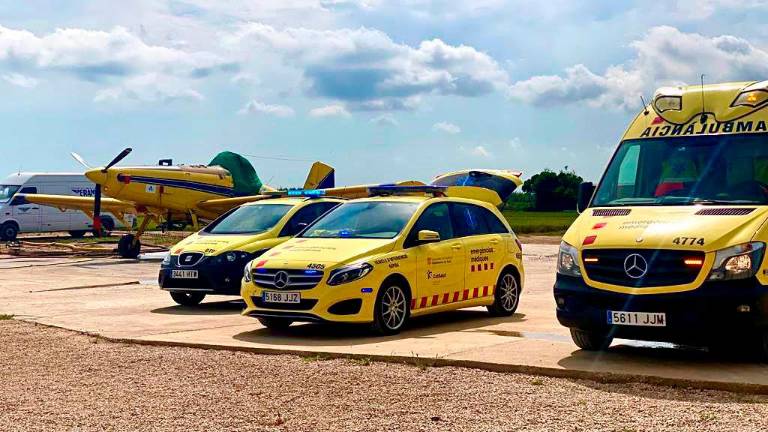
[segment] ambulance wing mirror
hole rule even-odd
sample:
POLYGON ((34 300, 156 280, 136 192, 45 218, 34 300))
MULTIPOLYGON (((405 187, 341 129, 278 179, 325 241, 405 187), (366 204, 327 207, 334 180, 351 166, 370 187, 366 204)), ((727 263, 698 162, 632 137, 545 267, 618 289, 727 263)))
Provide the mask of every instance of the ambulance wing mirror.
POLYGON ((577 200, 577 212, 580 213, 587 209, 589 205, 593 195, 595 191, 595 185, 591 182, 584 182, 579 185, 577 200))
POLYGON ((426 243, 439 242, 441 239, 439 233, 434 231, 428 230, 420 230, 418 233, 418 243, 426 243))

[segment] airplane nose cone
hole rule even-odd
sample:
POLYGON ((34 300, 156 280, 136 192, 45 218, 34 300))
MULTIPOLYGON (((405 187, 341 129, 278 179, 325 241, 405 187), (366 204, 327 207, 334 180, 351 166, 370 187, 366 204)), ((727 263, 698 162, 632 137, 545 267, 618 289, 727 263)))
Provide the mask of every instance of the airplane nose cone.
POLYGON ((101 169, 93 169, 85 172, 85 176, 91 181, 97 184, 104 185, 107 180, 107 173, 103 173, 101 169))

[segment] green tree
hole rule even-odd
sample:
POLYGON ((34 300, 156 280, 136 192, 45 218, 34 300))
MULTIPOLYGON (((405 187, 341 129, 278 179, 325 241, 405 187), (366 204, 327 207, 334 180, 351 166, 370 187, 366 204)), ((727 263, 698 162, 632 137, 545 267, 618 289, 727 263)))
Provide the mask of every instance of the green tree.
POLYGON ((579 185, 584 180, 572 170, 567 167, 558 173, 546 169, 525 181, 522 187, 522 191, 534 194, 534 209, 541 211, 550 211, 571 210, 575 209, 579 185))

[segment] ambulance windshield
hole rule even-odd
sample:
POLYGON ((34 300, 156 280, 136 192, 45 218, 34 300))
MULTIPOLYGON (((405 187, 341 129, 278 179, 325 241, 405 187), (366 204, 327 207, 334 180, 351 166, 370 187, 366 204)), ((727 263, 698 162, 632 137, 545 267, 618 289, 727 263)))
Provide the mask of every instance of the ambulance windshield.
POLYGON ((21 187, 17 185, 0 185, 0 203, 5 203, 9 201, 12 197, 18 190, 21 187))
POLYGON ((391 239, 398 235, 408 222, 418 207, 419 203, 376 201, 346 203, 333 210, 307 229, 301 236, 311 238, 354 238, 391 239))
POLYGON ((612 160, 594 196, 592 206, 693 205, 743 205, 768 204, 768 138, 763 135, 724 135, 718 136, 637 140, 629 140, 622 143, 612 160))

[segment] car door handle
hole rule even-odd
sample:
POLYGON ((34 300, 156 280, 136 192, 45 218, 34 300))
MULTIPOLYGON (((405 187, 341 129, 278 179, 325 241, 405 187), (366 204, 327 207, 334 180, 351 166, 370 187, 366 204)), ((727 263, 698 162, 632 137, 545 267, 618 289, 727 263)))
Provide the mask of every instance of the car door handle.
POLYGON ((450 247, 455 250, 460 250, 462 247, 462 245, 458 243, 450 245, 452 246, 450 247))
POLYGON ((499 242, 499 240, 497 239, 493 239, 489 241, 491 242, 490 243, 495 245, 496 244, 500 243, 499 242))

